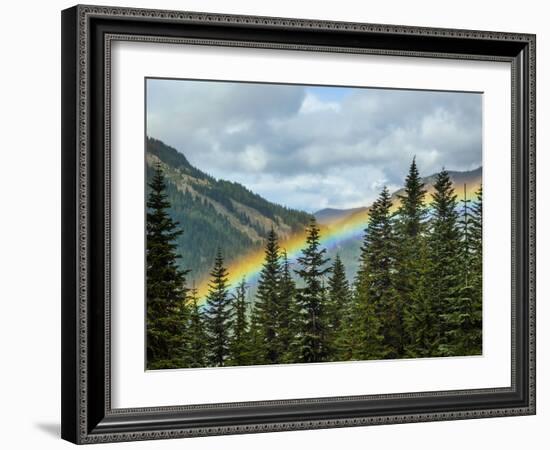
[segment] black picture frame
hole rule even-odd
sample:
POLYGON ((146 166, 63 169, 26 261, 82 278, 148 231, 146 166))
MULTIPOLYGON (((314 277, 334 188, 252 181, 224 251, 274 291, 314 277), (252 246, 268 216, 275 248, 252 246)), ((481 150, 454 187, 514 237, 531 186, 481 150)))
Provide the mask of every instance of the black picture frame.
POLYGON ((321 428, 535 414, 535 35, 524 34, 277 18, 211 14, 78 5, 62 12, 62 437, 77 444, 321 428), (512 382, 510 387, 485 389, 286 400, 227 404, 121 409, 112 409, 110 398, 110 196, 110 132, 108 112, 110 93, 109 75, 110 43, 116 39, 165 42, 192 41, 202 44, 304 50, 498 61, 509 61, 512 67, 512 212, 512 382))

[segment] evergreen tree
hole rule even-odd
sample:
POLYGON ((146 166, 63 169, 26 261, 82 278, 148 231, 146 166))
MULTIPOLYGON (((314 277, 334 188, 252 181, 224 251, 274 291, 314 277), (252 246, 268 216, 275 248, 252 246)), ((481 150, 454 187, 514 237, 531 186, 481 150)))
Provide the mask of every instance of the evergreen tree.
POLYGON ((292 362, 292 357, 290 352, 293 340, 296 333, 296 318, 298 314, 298 310, 295 300, 296 286, 291 274, 290 265, 286 251, 287 250, 283 250, 282 255, 282 262, 280 283, 279 290, 280 301, 279 322, 279 337, 282 350, 281 362, 292 362))
POLYGON ((405 236, 412 237, 420 236, 425 230, 426 209, 424 204, 427 191, 418 171, 415 158, 413 158, 405 182, 404 195, 399 195, 400 205, 398 210, 400 231, 402 231, 405 236))
POLYGON ((359 353, 363 348, 363 339, 361 339, 360 334, 362 324, 359 318, 360 312, 358 296, 355 290, 351 294, 350 301, 342 312, 341 325, 337 333, 335 342, 336 360, 341 361, 348 361, 360 359, 359 353))
MULTIPOLYGON (((478 219, 466 194, 466 185, 464 185, 464 196, 462 200, 462 212, 460 221, 461 243, 461 261, 457 267, 458 272, 454 275, 458 278, 454 292, 454 298, 452 304, 448 305, 443 317, 447 325, 446 340, 443 349, 446 355, 456 356, 461 355, 480 354, 481 350, 479 344, 481 340, 481 310, 476 288, 476 282, 480 275, 476 272, 478 268, 478 243, 476 239, 478 219)), ((480 210, 478 205, 476 211, 480 210)))
POLYGON ((206 310, 205 316, 209 338, 209 353, 208 358, 210 366, 223 366, 229 354, 229 346, 230 336, 229 332, 231 319, 229 306, 230 300, 228 289, 228 274, 224 264, 223 256, 219 247, 211 274, 211 280, 207 297, 206 310))
POLYGON ((382 333, 382 326, 380 318, 379 307, 374 301, 375 297, 370 295, 371 270, 370 266, 373 262, 368 236, 372 214, 372 209, 369 216, 369 225, 365 230, 359 258, 359 265, 355 280, 352 302, 345 312, 341 333, 338 338, 338 348, 340 357, 345 360, 358 360, 381 359, 386 355, 382 333))
POLYGON ((482 354, 482 304, 483 272, 482 228, 483 212, 482 188, 481 184, 476 194, 476 200, 472 206, 471 223, 469 229, 472 255, 470 264, 471 264, 470 276, 473 289, 473 299, 474 321, 476 333, 473 343, 472 354, 482 354))
POLYGON ((462 281, 457 274, 461 271, 459 266, 461 253, 460 234, 458 226, 457 197, 448 173, 444 168, 437 176, 434 188, 432 208, 433 212, 429 242, 430 263, 429 286, 434 318, 433 328, 431 332, 430 340, 433 350, 429 353, 433 356, 445 356, 453 354, 450 341, 452 326, 445 316, 446 312, 451 310, 456 299, 458 291, 462 281))
POLYGON ((396 286, 398 293, 398 314, 399 326, 403 331, 403 341, 400 347, 407 357, 415 357, 420 356, 425 352, 421 344, 424 340, 423 334, 423 327, 426 314, 426 293, 425 289, 426 263, 426 209, 424 201, 427 192, 418 171, 415 158, 413 158, 405 183, 404 195, 399 195, 400 205, 397 212, 396 230, 398 246, 398 256, 396 260, 396 286))
POLYGON ((178 260, 179 256, 176 252, 175 239, 182 234, 182 230, 178 228, 178 223, 171 218, 168 212, 170 205, 167 199, 165 178, 161 166, 157 163, 154 175, 149 185, 149 194, 147 202, 146 229, 147 325, 147 368, 152 369, 174 368, 181 366, 185 344, 185 325, 187 318, 186 298, 187 292, 185 287, 188 270, 181 270, 178 266, 178 260))
POLYGON ((416 282, 412 284, 408 301, 404 306, 404 313, 403 322, 405 333, 405 339, 404 357, 413 358, 434 356, 434 352, 433 331, 439 320, 436 314, 430 292, 430 283, 429 278, 431 274, 428 243, 427 236, 419 240, 416 252, 416 266, 415 270, 416 282))
POLYGON ((232 302, 232 313, 233 317, 232 330, 232 334, 230 342, 230 354, 229 358, 230 364, 240 366, 248 364, 248 328, 246 312, 247 307, 246 298, 246 284, 244 278, 237 287, 232 302))
POLYGON ((207 365, 206 352, 206 348, 208 337, 204 325, 204 319, 198 303, 197 289, 194 286, 189 295, 190 307, 190 311, 189 324, 187 330, 188 336, 186 354, 186 367, 195 368, 204 367, 207 365))
POLYGON ((297 261, 301 268, 294 271, 302 279, 304 287, 298 290, 296 299, 299 310, 298 336, 295 342, 299 362, 318 362, 325 361, 328 354, 326 306, 324 302, 325 296, 323 278, 331 269, 323 266, 330 260, 325 257, 326 249, 320 247, 320 231, 316 222, 315 218, 311 218, 310 223, 307 229, 306 245, 297 261))
POLYGON ((401 356, 403 352, 403 329, 402 320, 400 316, 399 299, 395 284, 397 244, 391 210, 392 203, 388 189, 384 187, 380 195, 371 207, 368 225, 361 250, 362 254, 361 259, 363 266, 363 278, 358 289, 366 289, 367 305, 373 305, 381 324, 381 333, 384 338, 385 357, 394 359, 401 356))
POLYGON ((329 342, 330 360, 337 359, 338 351, 337 339, 342 327, 345 312, 349 309, 351 300, 350 289, 349 284, 346 278, 345 268, 339 255, 337 253, 331 269, 331 275, 329 279, 329 292, 328 297, 329 299, 327 307, 329 342))
POLYGON ((248 342, 246 357, 249 365, 255 365, 264 364, 262 348, 263 348, 263 343, 262 334, 259 322, 258 314, 258 310, 251 304, 249 313, 250 319, 250 324, 248 330, 247 342, 248 342))
POLYGON ((344 318, 345 324, 344 339, 340 341, 340 354, 345 351, 345 359, 356 360, 366 360, 381 359, 385 358, 388 353, 384 340, 382 324, 380 317, 382 315, 378 310, 378 306, 375 302, 373 297, 369 295, 369 278, 366 274, 366 267, 364 267, 357 279, 352 304, 350 309, 351 313, 344 318))
POLYGON ((255 304, 257 318, 262 340, 260 348, 261 358, 265 363, 270 364, 279 363, 283 349, 280 342, 279 317, 281 311, 280 304, 280 287, 281 271, 278 240, 276 234, 272 228, 268 235, 265 250, 265 258, 258 282, 257 297, 255 304))

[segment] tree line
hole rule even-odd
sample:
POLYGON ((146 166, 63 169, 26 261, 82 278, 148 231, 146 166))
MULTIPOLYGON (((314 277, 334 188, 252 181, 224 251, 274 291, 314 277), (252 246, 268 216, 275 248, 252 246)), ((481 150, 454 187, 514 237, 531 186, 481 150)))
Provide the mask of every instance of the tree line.
POLYGON ((248 301, 248 287, 244 278, 235 289, 230 289, 223 253, 218 249, 210 275, 210 281, 205 307, 199 307, 196 288, 187 288, 188 270, 179 269, 175 240, 183 231, 168 213, 170 206, 165 193, 166 184, 161 167, 157 165, 149 187, 147 222, 147 368, 152 369, 168 368, 296 363, 475 355, 482 352, 482 188, 478 190, 474 201, 456 195, 448 172, 444 169, 436 175, 429 208, 427 191, 413 159, 395 212, 388 189, 384 187, 370 209, 360 251, 359 269, 354 280, 346 280, 344 264, 338 255, 331 262, 321 244, 321 230, 313 217, 307 227, 305 245, 293 268, 273 229, 269 231, 265 245, 265 255, 253 303, 248 301))

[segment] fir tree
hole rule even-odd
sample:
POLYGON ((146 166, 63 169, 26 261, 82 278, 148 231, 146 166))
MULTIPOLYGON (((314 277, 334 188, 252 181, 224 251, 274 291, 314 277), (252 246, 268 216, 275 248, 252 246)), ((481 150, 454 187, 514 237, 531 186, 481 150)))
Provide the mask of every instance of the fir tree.
POLYGON ((430 264, 429 285, 434 321, 430 339, 432 343, 431 356, 445 356, 453 354, 449 344, 451 325, 444 316, 452 307, 462 281, 458 275, 460 270, 459 265, 461 252, 460 235, 458 226, 457 197, 448 173, 444 168, 437 176, 434 186, 435 191, 432 195, 433 201, 432 205, 433 211, 429 241, 430 264))
POLYGON ((482 188, 481 184, 476 194, 476 199, 472 206, 471 223, 469 229, 472 255, 470 265, 471 282, 473 289, 473 301, 474 321, 476 332, 473 342, 472 354, 482 354, 482 303, 483 273, 482 226, 483 214, 482 188))
POLYGON ((265 248, 265 258, 258 282, 257 297, 255 306, 258 323, 262 339, 260 351, 262 360, 266 363, 271 364, 278 363, 280 359, 283 349, 280 342, 279 327, 279 315, 281 311, 280 298, 280 285, 281 272, 279 250, 277 235, 272 228, 269 232, 265 248))
POLYGON ((414 237, 421 235, 425 230, 426 209, 424 204, 427 191, 418 171, 415 158, 413 158, 405 182, 404 195, 399 195, 400 205, 398 210, 400 231, 402 231, 405 236, 414 237))
POLYGON ((336 360, 341 361, 347 361, 359 359, 359 353, 363 346, 363 342, 359 335, 362 324, 360 322, 359 317, 360 309, 356 291, 353 290, 350 301, 342 312, 341 325, 337 333, 334 347, 336 351, 336 360))
POLYGON ((207 362, 206 346, 208 337, 204 325, 204 319, 198 303, 197 289, 193 287, 190 292, 189 298, 190 310, 189 324, 187 330, 188 334, 186 356, 186 367, 195 368, 206 366, 207 362))
POLYGON ((320 231, 314 217, 312 218, 306 232, 306 247, 297 261, 301 268, 295 271, 304 283, 304 287, 298 290, 296 299, 299 310, 298 338, 295 343, 299 362, 318 362, 326 360, 328 352, 326 307, 324 303, 325 295, 323 278, 331 269, 323 266, 330 260, 325 257, 326 249, 320 247, 320 231))
POLYGON ((346 359, 357 360, 366 360, 381 359, 386 357, 388 353, 384 340, 382 324, 380 318, 381 314, 378 310, 378 306, 375 302, 373 297, 369 293, 369 277, 365 277, 365 270, 363 270, 361 275, 357 277, 353 300, 351 307, 351 315, 344 319, 346 323, 346 327, 344 345, 340 344, 340 353, 343 349, 347 352, 346 359))
POLYGON ((439 320, 434 309, 433 301, 430 295, 430 284, 429 279, 431 272, 427 236, 420 240, 416 249, 416 267, 415 272, 416 280, 409 292, 408 302, 404 306, 404 313, 403 322, 405 333, 405 340, 404 357, 413 358, 433 356, 434 349, 433 336, 433 331, 439 320))
POLYGON ((397 245, 391 211, 392 204, 388 189, 384 187, 378 198, 373 204, 371 209, 367 228, 361 250, 361 260, 364 267, 362 271, 364 279, 361 280, 359 287, 366 290, 367 305, 373 305, 381 324, 381 333, 384 338, 385 358, 396 358, 402 355, 403 349, 403 329, 399 306, 399 299, 395 284, 397 245))
POLYGON ((291 274, 290 265, 286 250, 282 251, 282 260, 281 275, 279 289, 280 302, 279 321, 279 338, 282 350, 281 362, 292 362, 290 351, 294 337, 296 333, 296 318, 298 314, 297 306, 295 302, 296 286, 291 274))
POLYGON ((171 203, 167 200, 165 179, 161 166, 157 163, 154 175, 149 185, 149 194, 147 203, 146 228, 147 322, 147 367, 151 369, 172 368, 181 366, 185 344, 185 325, 187 318, 186 299, 187 291, 185 287, 188 270, 181 270, 178 266, 178 258, 181 256, 176 253, 175 239, 182 234, 182 230, 178 228, 178 223, 171 218, 168 212, 171 203))
POLYGON ((247 348, 246 357, 249 365, 255 365, 264 364, 262 348, 263 343, 261 330, 257 313, 259 311, 251 305, 249 309, 250 323, 248 330, 247 340, 248 344, 247 348))
POLYGON ((223 366, 229 354, 229 342, 230 338, 229 331, 231 318, 229 306, 230 300, 228 289, 228 274, 224 264, 223 256, 219 247, 211 274, 211 280, 207 297, 206 310, 205 316, 209 338, 209 353, 208 357, 210 366, 223 366))
POLYGON ((333 360, 337 357, 338 351, 337 338, 343 325, 343 320, 345 312, 350 308, 351 297, 349 284, 346 278, 345 268, 339 255, 337 253, 331 269, 331 275, 329 279, 328 295, 329 299, 327 307, 329 342, 329 350, 330 352, 329 359, 333 360))
POLYGON ((427 192, 418 171, 415 159, 413 157, 405 183, 404 195, 399 195, 400 205, 397 212, 396 230, 398 246, 398 256, 396 260, 396 286, 398 293, 398 319, 400 323, 399 327, 403 330, 403 341, 400 349, 409 357, 421 356, 424 352, 420 343, 424 340, 422 335, 423 323, 426 313, 425 270, 427 262, 425 257, 426 217, 425 196, 427 192))
MULTIPOLYGON (((466 194, 466 185, 464 185, 464 195, 462 201, 462 212, 459 225, 461 234, 461 261, 457 267, 458 271, 455 275, 458 279, 454 292, 452 304, 448 305, 443 315, 446 325, 446 337, 443 349, 445 354, 453 356, 478 354, 482 351, 479 345, 481 338, 481 310, 476 288, 476 282, 479 276, 478 271, 478 243, 476 238, 478 219, 466 194)), ((480 210, 478 205, 476 211, 480 210)))
POLYGON ((248 364, 248 328, 246 312, 247 307, 246 298, 246 291, 247 287, 244 278, 237 287, 232 302, 232 316, 233 321, 232 326, 232 334, 230 342, 229 360, 230 364, 240 366, 248 364))
POLYGON ((355 280, 352 301, 344 316, 342 330, 337 341, 340 357, 345 360, 359 360, 380 359, 385 356, 384 341, 381 322, 379 316, 379 308, 370 294, 371 271, 370 266, 373 260, 370 250, 370 242, 367 238, 369 231, 372 214, 372 210, 369 216, 369 225, 365 230, 359 258, 359 265, 355 280))

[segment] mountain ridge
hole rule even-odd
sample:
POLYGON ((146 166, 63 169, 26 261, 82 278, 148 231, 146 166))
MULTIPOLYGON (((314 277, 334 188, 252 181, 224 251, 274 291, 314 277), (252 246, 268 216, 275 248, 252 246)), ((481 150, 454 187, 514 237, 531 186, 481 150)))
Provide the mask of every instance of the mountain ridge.
MULTIPOLYGON (((313 213, 317 220, 321 224, 328 224, 343 220, 352 215, 363 212, 367 213, 371 205, 344 209, 334 208, 325 208, 313 213)), ((455 187, 455 191, 457 195, 460 193, 457 188, 464 184, 470 185, 480 185, 482 176, 482 166, 468 171, 448 171, 451 181, 455 187)), ((438 173, 436 173, 422 178, 422 182, 426 185, 427 195, 430 195, 433 191, 433 184, 438 173)), ((401 188, 391 193, 391 198, 392 202, 399 202, 399 196, 405 194, 405 189, 401 188)))
MULTIPOLYGON (((268 231, 273 227, 282 242, 302 232, 312 216, 316 217, 321 229, 321 235, 333 235, 340 230, 352 229, 353 234, 347 233, 347 239, 334 239, 327 251, 327 257, 334 258, 337 252, 345 263, 347 277, 351 280, 355 277, 362 235, 371 205, 347 209, 325 208, 312 214, 290 208, 271 202, 238 183, 215 178, 190 164, 184 154, 156 139, 149 137, 147 141, 146 163, 148 180, 152 175, 155 165, 160 164, 166 176, 168 197, 171 204, 170 213, 173 219, 179 222, 184 232, 176 242, 178 253, 182 255, 180 267, 193 270, 188 278, 190 283, 203 281, 208 277, 215 254, 219 245, 228 266, 239 261, 254 252, 262 252, 268 231)), ((476 190, 481 182, 482 167, 469 171, 448 171, 460 199, 461 184, 468 183, 470 194, 476 190)), ((423 178, 429 196, 433 189, 433 183, 436 173, 423 178)), ((391 197, 395 206, 404 192, 403 187, 392 193, 391 197)))
POLYGON ((177 150, 156 139, 148 137, 146 154, 147 178, 151 178, 155 164, 160 164, 167 181, 167 193, 171 205, 170 212, 173 219, 178 221, 185 233, 177 239, 178 250, 182 257, 180 262, 181 268, 192 268, 193 272, 190 279, 200 279, 207 275, 216 252, 219 245, 227 262, 233 261, 247 251, 251 251, 261 246, 272 227, 282 239, 303 229, 311 218, 310 214, 272 203, 238 183, 215 178, 191 165, 185 156, 177 150))

